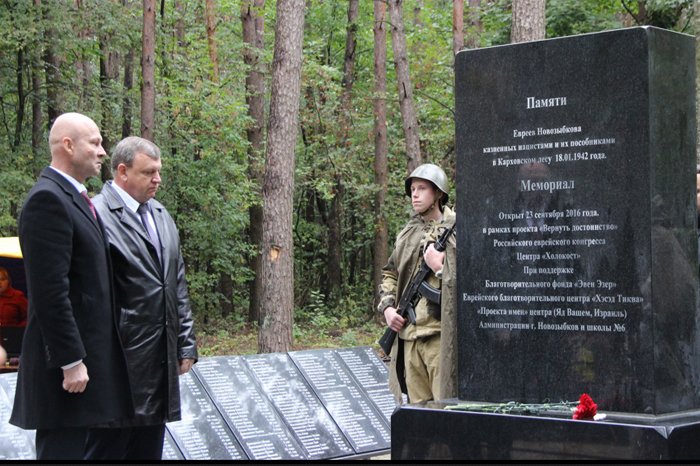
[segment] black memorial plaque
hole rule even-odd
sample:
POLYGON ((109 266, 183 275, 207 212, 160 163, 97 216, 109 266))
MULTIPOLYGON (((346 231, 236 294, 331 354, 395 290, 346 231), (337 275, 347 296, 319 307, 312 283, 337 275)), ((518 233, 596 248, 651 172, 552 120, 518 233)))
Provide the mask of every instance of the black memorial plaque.
POLYGON ((398 405, 394 397, 388 387, 388 370, 386 365, 370 347, 356 347, 336 350, 336 352, 348 369, 350 373, 367 394, 370 399, 382 414, 390 425, 392 414, 398 405))
POLYGON ((256 379, 258 385, 280 414, 302 448, 306 457, 312 459, 334 458, 352 455, 353 450, 339 428, 321 402, 315 395, 287 354, 279 353, 249 355, 244 360, 247 367, 256 379))
POLYGON ((644 27, 459 52, 456 61, 456 104, 458 275, 459 295, 459 398, 467 400, 533 402, 575 400, 585 391, 607 410, 657 414, 700 408, 698 384, 699 366, 696 302, 698 281, 695 194, 694 37, 654 28, 644 27))
POLYGON ((8 423, 12 410, 16 385, 17 372, 13 373, 0 374, 0 460, 31 460, 36 459, 36 455, 34 441, 34 431, 29 431, 21 429, 8 423))
POLYGON ((185 459, 184 455, 183 455, 172 436, 169 430, 166 428, 164 439, 164 443, 163 448, 162 455, 161 459, 171 461, 181 460, 185 459))
MULTIPOLYGON (((166 426, 178 448, 186 459, 203 460, 215 459, 220 460, 238 460, 247 458, 235 436, 209 397, 199 381, 191 372, 180 376, 181 408, 181 420, 169 423, 166 426)), ((194 367, 199 367, 199 363, 194 367)))
POLYGON ((299 445, 289 432, 283 421, 244 365, 242 357, 222 357, 201 359, 194 368, 197 376, 226 419, 229 426, 234 432, 249 459, 256 460, 281 459, 305 459, 304 453, 299 445))
POLYGON ((364 393, 350 373, 340 357, 334 350, 326 349, 293 352, 288 353, 294 363, 299 369, 309 383, 316 394, 349 441, 357 454, 390 448, 390 429, 384 418, 383 414, 379 411, 364 393))

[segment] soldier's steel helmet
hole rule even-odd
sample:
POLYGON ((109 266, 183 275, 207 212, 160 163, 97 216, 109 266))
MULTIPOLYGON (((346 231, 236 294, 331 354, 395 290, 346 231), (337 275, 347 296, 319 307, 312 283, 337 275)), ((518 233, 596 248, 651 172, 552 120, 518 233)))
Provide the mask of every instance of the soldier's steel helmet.
POLYGON ((405 180, 405 191, 407 196, 411 198, 411 182, 413 178, 418 178, 430 181, 444 194, 442 201, 443 205, 447 203, 449 197, 448 190, 448 180, 446 174, 441 168, 433 164, 422 164, 415 169, 405 180))

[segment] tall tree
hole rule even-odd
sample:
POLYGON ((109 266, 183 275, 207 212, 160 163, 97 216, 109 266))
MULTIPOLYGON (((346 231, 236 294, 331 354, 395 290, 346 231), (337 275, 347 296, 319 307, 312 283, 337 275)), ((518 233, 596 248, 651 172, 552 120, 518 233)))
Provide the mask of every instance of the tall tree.
POLYGON ((54 5, 43 3, 43 8, 45 29, 44 52, 45 81, 47 96, 47 112, 49 120, 49 128, 58 116, 63 113, 61 103, 63 99, 63 95, 60 82, 61 80, 61 71, 62 60, 57 50, 57 33, 56 29, 53 9, 54 5))
POLYGON ((16 79, 17 99, 14 140, 12 146, 12 150, 15 151, 20 146, 24 117, 24 113, 27 95, 24 83, 25 53, 23 48, 19 48, 16 52, 17 64, 15 75, 16 79))
MULTIPOLYGON (((129 137, 132 133, 131 125, 132 113, 132 104, 131 91, 133 87, 134 49, 133 47, 128 47, 123 61, 124 63, 123 83, 122 112, 121 138, 129 137)), ((127 14, 130 4, 130 0, 121 0, 122 11, 123 15, 127 14)))
POLYGON ((276 7, 275 41, 272 71, 271 95, 263 192, 263 237, 262 260, 263 289, 260 315, 258 347, 260 352, 283 352, 291 349, 294 304, 293 269, 293 244, 292 237, 295 152, 299 114, 303 33, 305 0, 278 0, 276 7))
POLYGON ((43 35, 43 29, 41 0, 33 0, 33 16, 36 20, 40 40, 31 52, 31 64, 32 112, 32 131, 31 138, 32 152, 36 161, 40 153, 43 136, 43 131, 42 92, 42 65, 41 48, 37 45, 41 43, 41 38, 43 35))
POLYGON ((378 291, 382 276, 381 271, 388 258, 388 231, 386 215, 384 211, 388 189, 387 182, 387 175, 388 167, 387 156, 388 150, 386 114, 387 110, 386 95, 387 76, 386 63, 387 48, 386 27, 386 5, 385 0, 374 0, 374 96, 373 101, 374 123, 374 181, 376 189, 374 204, 375 229, 373 245, 373 283, 374 297, 372 309, 375 309, 379 298, 378 291))
MULTIPOLYGON (((92 64, 89 56, 83 46, 81 46, 78 53, 79 55, 76 65, 77 76, 81 83, 78 87, 79 91, 78 98, 79 96, 78 107, 83 108, 89 99, 88 93, 90 89, 90 83, 92 75, 92 64)), ((88 41, 92 33, 90 29, 90 21, 77 23, 75 34, 79 43, 84 44, 88 41)), ((84 0, 75 0, 75 7, 80 17, 86 17, 86 9, 84 4, 84 0)))
POLYGON ((216 0, 205 0, 206 33, 207 37, 208 50, 212 68, 211 80, 215 83, 219 81, 219 66, 218 51, 216 39, 216 29, 217 25, 216 12, 217 11, 216 0))
MULTIPOLYGON (((246 91, 246 101, 251 122, 246 129, 247 139, 249 143, 248 154, 248 174, 257 190, 263 183, 264 165, 263 161, 264 153, 264 100, 265 88, 263 64, 261 58, 264 51, 264 6, 265 0, 243 0, 241 4, 241 19, 243 27, 243 39, 245 46, 243 50, 243 59, 248 68, 245 81, 246 91)), ((255 273, 249 285, 249 321, 253 322, 259 319, 262 285, 261 257, 263 210, 261 204, 255 203, 249 207, 249 237, 254 249, 249 261, 250 269, 255 273)))
POLYGON ((455 55, 464 47, 464 0, 453 0, 453 52, 455 55))
MULTIPOLYGON (((36 46, 31 52, 31 65, 32 111, 32 133, 31 138, 32 152, 36 160, 40 153, 41 142, 43 135, 42 127, 43 121, 41 91, 42 85, 41 62, 40 47, 36 46)), ((40 32, 39 37, 41 37, 42 26, 41 15, 41 0, 33 0, 34 9, 33 12, 33 17, 38 19, 37 24, 40 32)))
POLYGON ((155 116, 155 58, 156 4, 155 0, 143 0, 143 20, 142 43, 142 56, 141 60, 142 74, 141 105, 141 136, 146 139, 153 141, 154 136, 155 116))
MULTIPOLYGON (((113 100, 113 96, 118 94, 115 91, 115 81, 119 78, 120 64, 120 55, 114 45, 114 35, 101 24, 99 36, 99 47, 100 51, 99 60, 100 103, 102 108, 101 131, 103 138, 103 146, 109 154, 111 146, 116 138, 113 131, 114 110, 115 106, 113 100)), ((109 170, 104 171, 108 164, 103 164, 103 175, 109 174, 109 170)))
MULTIPOLYGON (((327 295, 332 304, 336 302, 343 285, 342 262, 342 228, 343 206, 345 189, 343 177, 344 167, 342 163, 335 163, 333 196, 328 217, 328 232, 327 245, 328 249, 327 264, 327 295)), ((357 44, 357 21, 359 13, 359 0, 348 0, 346 35, 341 97, 341 103, 338 118, 340 129, 338 140, 340 148, 339 153, 343 154, 347 152, 349 145, 348 139, 350 135, 352 104, 352 90, 354 82, 355 55, 357 44)))
POLYGON ((132 102, 131 91, 133 87, 134 61, 134 52, 133 48, 129 48, 124 59, 124 72, 123 85, 124 89, 122 101, 122 127, 121 134, 122 138, 129 137, 132 133, 131 123, 132 119, 132 102))
POLYGON ((403 0, 388 0, 390 14, 392 45, 397 82, 400 112, 402 116, 406 147, 407 165, 409 173, 422 163, 422 157, 420 143, 418 121, 413 99, 413 88, 411 83, 404 25, 402 17, 402 10, 403 0))
POLYGON ((545 0, 513 0, 512 9, 511 43, 530 41, 545 39, 545 0))

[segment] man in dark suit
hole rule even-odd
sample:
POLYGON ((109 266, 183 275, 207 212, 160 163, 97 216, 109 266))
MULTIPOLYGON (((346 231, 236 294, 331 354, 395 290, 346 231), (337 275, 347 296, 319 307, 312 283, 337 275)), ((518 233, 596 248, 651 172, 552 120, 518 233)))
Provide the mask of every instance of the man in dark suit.
POLYGON ((124 345, 136 415, 132 418, 111 423, 108 428, 90 429, 88 447, 93 445, 104 453, 101 459, 140 460, 160 460, 162 453, 165 423, 180 420, 180 397, 178 376, 189 371, 197 356, 196 344, 178 232, 173 220, 162 204, 153 199, 160 184, 161 161, 159 148, 148 140, 138 137, 128 137, 117 144, 112 155, 113 182, 106 183, 94 202, 107 234, 114 273, 115 293, 121 339, 124 345))
POLYGON ((29 301, 28 320, 24 338, 11 423, 25 429, 36 429, 36 459, 92 459, 84 454, 88 427, 133 415, 123 351, 120 345, 113 305, 109 257, 104 234, 83 184, 87 178, 99 174, 105 153, 99 129, 92 119, 77 113, 66 113, 56 118, 49 135, 51 162, 27 196, 19 222, 19 236, 25 264, 29 301))

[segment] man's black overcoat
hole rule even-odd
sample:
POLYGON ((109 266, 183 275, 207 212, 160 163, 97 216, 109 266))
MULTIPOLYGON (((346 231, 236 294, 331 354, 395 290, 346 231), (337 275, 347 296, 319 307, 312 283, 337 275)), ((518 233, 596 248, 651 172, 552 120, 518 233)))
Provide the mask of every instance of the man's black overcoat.
POLYGON ((66 179, 50 168, 46 168, 26 199, 19 222, 19 233, 26 271, 29 304, 27 325, 24 337, 13 410, 10 423, 26 429, 51 429, 94 425, 133 415, 124 356, 119 340, 114 311, 108 250, 101 224, 95 220, 86 201, 66 179), (70 394, 62 389, 63 373, 61 367, 81 359, 85 364, 90 378, 85 391, 79 394, 70 394))

